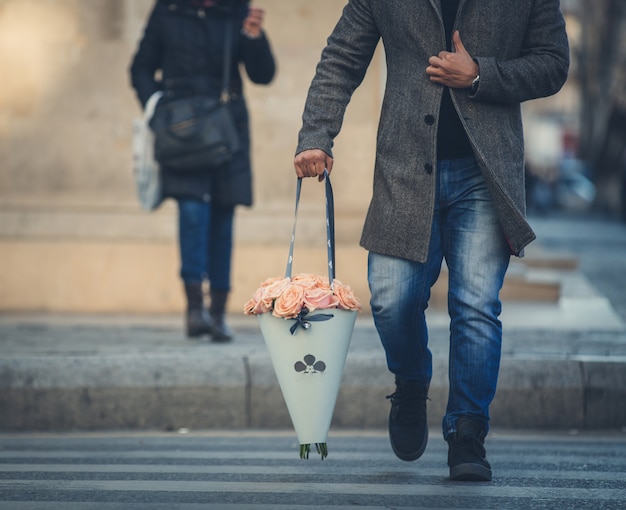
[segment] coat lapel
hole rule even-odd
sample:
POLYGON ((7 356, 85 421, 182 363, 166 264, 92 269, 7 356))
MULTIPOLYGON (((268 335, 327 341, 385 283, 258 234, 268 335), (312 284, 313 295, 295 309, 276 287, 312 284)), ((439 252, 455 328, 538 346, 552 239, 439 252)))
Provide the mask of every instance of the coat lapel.
POLYGON ((429 0, 430 3, 433 8, 440 18, 441 16, 441 0, 429 0))

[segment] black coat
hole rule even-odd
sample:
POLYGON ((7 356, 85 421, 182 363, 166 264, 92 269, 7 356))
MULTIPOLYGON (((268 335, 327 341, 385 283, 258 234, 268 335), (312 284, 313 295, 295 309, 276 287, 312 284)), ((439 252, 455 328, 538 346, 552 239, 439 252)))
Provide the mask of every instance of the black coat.
POLYGON ((232 40, 231 90, 233 94, 231 107, 242 143, 242 148, 227 167, 212 170, 206 169, 183 173, 167 168, 162 169, 164 196, 174 198, 185 197, 205 200, 210 199, 224 205, 252 205, 252 174, 250 158, 250 144, 249 121, 239 64, 243 64, 250 81, 259 84, 269 84, 274 77, 275 64, 269 42, 265 35, 257 39, 249 39, 240 32, 248 10, 247 2, 232 0, 223 3, 223 7, 201 8, 193 7, 191 0, 156 0, 130 68, 131 82, 143 107, 151 95, 158 90, 164 90, 163 102, 202 94, 219 98, 222 82, 226 19, 231 16, 232 40))

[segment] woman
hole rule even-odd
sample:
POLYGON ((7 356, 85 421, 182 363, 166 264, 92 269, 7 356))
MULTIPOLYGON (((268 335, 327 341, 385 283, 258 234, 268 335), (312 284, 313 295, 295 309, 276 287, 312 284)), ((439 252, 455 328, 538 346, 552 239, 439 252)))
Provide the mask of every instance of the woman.
POLYGON ((132 84, 143 107, 154 92, 164 91, 160 103, 182 98, 201 95, 219 97, 222 85, 226 29, 231 31, 231 58, 230 89, 232 96, 230 105, 243 147, 227 165, 217 168, 203 168, 182 172, 174 168, 161 168, 164 197, 177 200, 179 215, 180 275, 183 281, 187 301, 186 330, 188 337, 211 335, 214 341, 231 341, 232 334, 224 319, 230 283, 234 209, 236 205, 252 205, 252 191, 249 122, 239 67, 241 62, 251 82, 268 85, 274 77, 275 64, 269 42, 262 28, 264 10, 249 5, 249 0, 157 0, 151 13, 130 70, 132 84), (207 313, 204 306, 203 283, 209 281, 210 306, 207 313))

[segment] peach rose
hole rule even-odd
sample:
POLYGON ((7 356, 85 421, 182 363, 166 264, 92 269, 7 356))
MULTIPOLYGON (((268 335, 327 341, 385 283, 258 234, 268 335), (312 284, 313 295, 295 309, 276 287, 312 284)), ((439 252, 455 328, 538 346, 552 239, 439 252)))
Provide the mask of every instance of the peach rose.
POLYGON ((261 284, 262 294, 261 301, 264 308, 271 310, 274 302, 285 290, 290 284, 289 278, 270 278, 261 284))
POLYGON ((276 298, 282 292, 283 288, 290 283, 290 279, 285 277, 272 277, 267 279, 260 284, 260 288, 264 289, 264 292, 269 296, 276 298))
POLYGON ((265 313, 271 311, 271 306, 272 302, 268 302, 263 300, 263 288, 260 286, 252 297, 244 306, 244 314, 248 315, 265 313))
POLYGON ((304 290, 304 306, 310 311, 318 309, 323 309, 336 308, 339 302, 337 298, 329 288, 316 287, 314 288, 309 288, 304 290))
POLYGON ((271 277, 262 282, 252 297, 244 306, 244 313, 249 315, 254 314, 260 314, 272 311, 273 303, 276 298, 281 295, 282 291, 290 284, 289 278, 281 277, 271 277))
POLYGON ((350 286, 346 285, 335 279, 333 283, 334 289, 334 293, 338 300, 338 307, 342 309, 351 310, 361 310, 361 305, 359 301, 354 294, 350 286))
POLYGON ((278 317, 289 318, 295 318, 300 312, 303 306, 304 289, 300 286, 296 284, 289 284, 283 291, 280 296, 275 299, 274 304, 273 315, 278 317))
POLYGON ((321 286, 320 277, 312 274, 307 274, 301 273, 292 277, 292 282, 306 289, 315 288, 321 286))
POLYGON ((244 305, 243 310, 246 315, 254 314, 254 310, 259 302, 262 294, 262 289, 258 288, 255 292, 251 299, 247 301, 244 305))
POLYGON ((330 287, 329 280, 327 276, 316 276, 316 279, 318 283, 318 286, 321 287, 330 289, 330 287))
POLYGON ((318 276, 317 278, 320 283, 320 287, 323 287, 327 289, 330 289, 330 284, 328 281, 328 276, 318 276))

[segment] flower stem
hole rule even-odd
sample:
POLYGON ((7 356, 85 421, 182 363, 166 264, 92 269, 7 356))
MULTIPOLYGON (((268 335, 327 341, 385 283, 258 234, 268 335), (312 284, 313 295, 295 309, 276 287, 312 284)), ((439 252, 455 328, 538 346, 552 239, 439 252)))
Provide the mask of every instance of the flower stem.
MULTIPOLYGON (((324 460, 328 456, 328 452, 327 443, 315 443, 317 453, 321 456, 321 460, 324 460)), ((311 444, 300 444, 300 459, 309 459, 309 455, 311 451, 311 444)))
POLYGON ((307 459, 309 458, 310 448, 310 444, 301 444, 300 447, 300 458, 303 459, 307 459))

